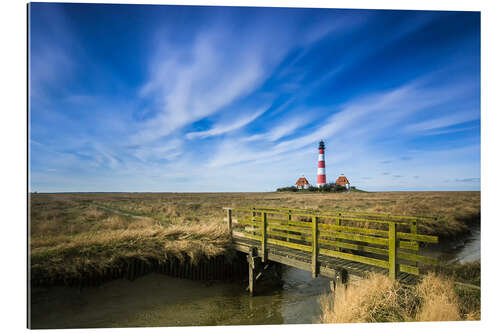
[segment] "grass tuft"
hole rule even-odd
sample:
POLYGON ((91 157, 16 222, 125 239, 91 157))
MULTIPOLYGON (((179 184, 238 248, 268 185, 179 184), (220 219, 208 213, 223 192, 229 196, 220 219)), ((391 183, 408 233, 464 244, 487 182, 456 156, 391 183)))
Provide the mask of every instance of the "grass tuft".
POLYGON ((364 323, 387 322, 424 321, 447 321, 470 320, 480 320, 480 299, 463 297, 462 292, 454 287, 453 281, 448 277, 431 273, 427 274, 416 286, 404 286, 384 275, 372 273, 365 278, 351 283, 345 288, 339 288, 331 294, 323 295, 321 299, 322 316, 321 323, 364 323))

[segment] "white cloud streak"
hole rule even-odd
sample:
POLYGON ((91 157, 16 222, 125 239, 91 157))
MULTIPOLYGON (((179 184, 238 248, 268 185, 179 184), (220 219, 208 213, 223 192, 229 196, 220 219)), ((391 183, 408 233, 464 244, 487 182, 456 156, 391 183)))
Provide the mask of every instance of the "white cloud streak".
POLYGON ((466 112, 461 112, 443 116, 424 121, 406 126, 404 129, 410 132, 423 132, 452 126, 472 121, 479 119, 479 112, 474 112, 468 111, 466 112))
POLYGON ((249 124, 262 115, 267 109, 267 107, 263 107, 255 113, 247 116, 246 117, 242 117, 231 123, 227 124, 218 124, 212 128, 206 131, 192 132, 186 134, 186 138, 190 139, 199 138, 203 138, 220 135, 237 130, 249 124))
MULTIPOLYGON (((310 130, 308 134, 280 142, 264 150, 256 150, 243 144, 265 138, 258 134, 241 140, 240 153, 236 155, 228 153, 227 145, 234 145, 234 142, 222 142, 214 157, 208 164, 213 167, 218 167, 257 160, 261 161, 273 158, 281 154, 291 154, 304 148, 315 144, 322 139, 329 139, 335 142, 347 141, 366 142, 381 135, 387 135, 387 130, 398 124, 402 124, 421 110, 440 104, 455 96, 453 87, 446 87, 436 91, 434 87, 431 91, 423 86, 422 80, 415 80, 392 90, 360 97, 346 103, 335 113, 327 118, 315 128, 310 130)), ((440 124, 444 124, 466 118, 455 117, 443 118, 440 124)), ((269 133, 273 132, 272 128, 269 133)), ((344 158, 348 157, 344 154, 344 158)))

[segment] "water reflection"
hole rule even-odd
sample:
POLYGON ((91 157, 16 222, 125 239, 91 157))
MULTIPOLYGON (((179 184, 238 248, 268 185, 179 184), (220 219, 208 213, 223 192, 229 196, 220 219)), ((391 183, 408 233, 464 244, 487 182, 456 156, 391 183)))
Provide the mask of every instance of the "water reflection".
POLYGON ((480 225, 472 227, 470 235, 462 239, 451 241, 442 241, 437 244, 433 244, 422 249, 422 254, 433 257, 438 258, 442 261, 450 263, 461 263, 472 262, 480 259, 481 254, 480 248, 481 244, 480 225))
POLYGON ((328 290, 329 280, 325 278, 312 279, 311 273, 292 268, 285 268, 283 272, 283 287, 261 285, 256 296, 249 297, 245 281, 209 283, 178 279, 158 274, 153 274, 140 278, 133 282, 125 280, 112 281, 96 288, 85 288, 80 293, 77 289, 60 287, 34 290, 32 305, 32 324, 34 328, 71 328, 161 326, 254 325, 258 324, 311 323, 319 318, 320 312, 318 300, 320 295, 328 290))

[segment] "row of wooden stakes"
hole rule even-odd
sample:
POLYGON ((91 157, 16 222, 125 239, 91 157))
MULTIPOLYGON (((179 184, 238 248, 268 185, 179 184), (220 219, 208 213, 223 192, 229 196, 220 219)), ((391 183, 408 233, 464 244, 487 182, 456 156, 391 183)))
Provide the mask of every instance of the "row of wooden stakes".
POLYGON ((244 256, 238 255, 230 259, 222 255, 201 260, 197 263, 192 263, 189 259, 181 260, 178 258, 171 258, 166 261, 161 262, 155 259, 146 260, 135 258, 124 260, 118 265, 100 270, 94 270, 87 272, 82 272, 78 277, 67 277, 59 276, 31 279, 31 287, 46 287, 60 285, 64 285, 74 287, 94 287, 110 281, 123 278, 132 281, 139 277, 152 273, 164 274, 173 277, 194 280, 208 281, 213 280, 225 280, 240 279, 248 276, 248 265, 244 256))

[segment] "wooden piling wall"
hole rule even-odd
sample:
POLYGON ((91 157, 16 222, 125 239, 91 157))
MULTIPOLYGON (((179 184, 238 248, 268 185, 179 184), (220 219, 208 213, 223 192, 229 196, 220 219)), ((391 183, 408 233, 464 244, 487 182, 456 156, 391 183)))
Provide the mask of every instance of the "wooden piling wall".
POLYGON ((94 287, 109 281, 124 278, 132 281, 139 277, 152 273, 158 273, 177 278, 205 281, 212 280, 219 280, 221 281, 245 278, 248 274, 248 264, 244 255, 239 254, 229 257, 222 255, 210 258, 205 258, 194 264, 188 257, 182 259, 176 258, 171 258, 161 261, 154 259, 143 259, 135 258, 123 259, 112 267, 108 267, 101 270, 91 270, 80 273, 78 277, 66 277, 55 275, 56 276, 33 278, 31 280, 31 287, 44 287, 62 285, 77 287, 94 287))

